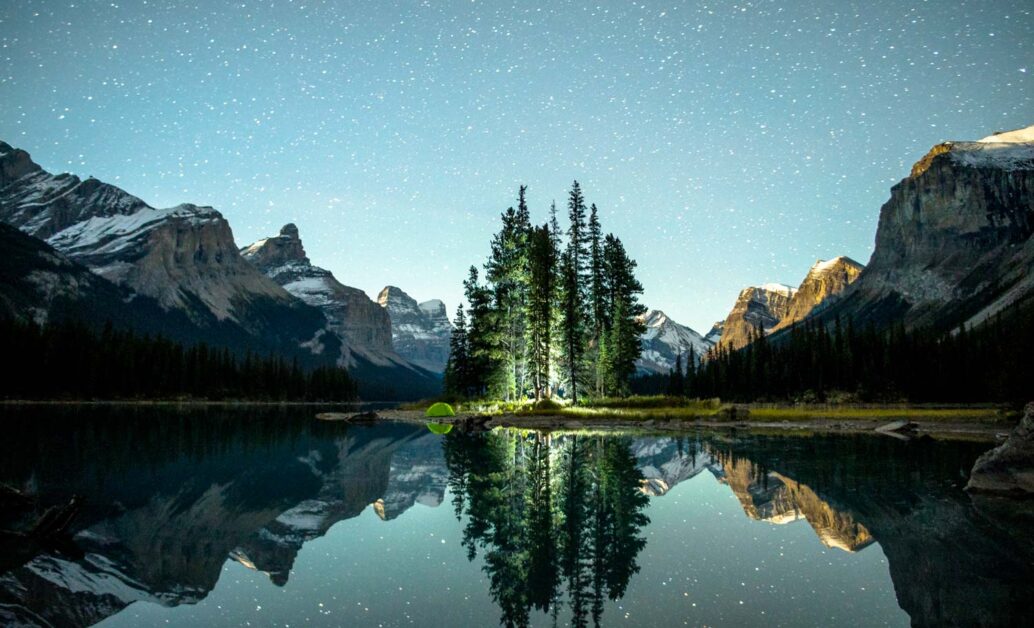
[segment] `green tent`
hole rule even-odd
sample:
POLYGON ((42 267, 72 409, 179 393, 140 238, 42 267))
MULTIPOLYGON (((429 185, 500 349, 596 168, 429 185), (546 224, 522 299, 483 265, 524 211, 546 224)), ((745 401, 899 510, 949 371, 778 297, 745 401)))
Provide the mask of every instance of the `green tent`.
POLYGON ((438 402, 429 407, 425 414, 426 417, 454 417, 455 413, 453 409, 448 403, 438 402))

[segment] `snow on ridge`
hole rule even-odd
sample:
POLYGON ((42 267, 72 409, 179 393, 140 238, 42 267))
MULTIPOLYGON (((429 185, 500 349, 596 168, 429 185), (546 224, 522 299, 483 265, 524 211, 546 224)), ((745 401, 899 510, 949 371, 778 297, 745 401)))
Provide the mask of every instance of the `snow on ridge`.
POLYGON ((73 594, 90 594, 98 596, 109 595, 126 603, 141 600, 156 601, 155 596, 146 590, 145 586, 124 573, 107 558, 99 554, 87 553, 81 561, 73 561, 49 555, 38 556, 27 564, 27 569, 39 577, 73 594))
POLYGON ((662 310, 654 309, 649 311, 641 317, 644 323, 649 327, 659 327, 669 320, 666 314, 662 310))
POLYGON ((261 250, 264 246, 271 238, 263 238, 247 246, 242 252, 241 250, 242 255, 247 256, 255 254, 257 251, 261 250))
POLYGON ((827 272, 831 270, 841 263, 853 264, 858 266, 862 266, 850 258, 842 255, 827 261, 825 260, 817 260, 810 270, 808 274, 817 274, 827 272))
POLYGON ((115 214, 107 216, 94 216, 88 219, 74 224, 48 238, 48 243, 63 251, 100 246, 95 252, 102 253, 114 252, 126 246, 129 240, 137 238, 164 221, 173 218, 185 218, 199 224, 220 216, 213 208, 183 204, 171 208, 157 209, 146 207, 132 214, 115 214))
POLYGON ((960 142, 952 144, 949 154, 955 163, 963 166, 977 168, 993 168, 1009 171, 1017 170, 1034 169, 1034 141, 1027 142, 1013 141, 1011 142, 960 142))
POLYGON ((843 255, 829 260, 817 260, 810 270, 813 272, 825 272, 835 267, 843 259, 843 255))
POLYGON ((1009 131, 995 133, 981 139, 976 142, 985 144, 992 143, 1034 143, 1034 125, 1009 131))
POLYGON ((318 307, 332 303, 332 289, 325 276, 311 276, 309 277, 303 277, 282 286, 286 291, 310 305, 318 307))
POLYGON ((772 282, 770 283, 766 283, 756 287, 756 288, 769 292, 778 293, 788 297, 792 296, 797 292, 797 288, 785 284, 772 282))

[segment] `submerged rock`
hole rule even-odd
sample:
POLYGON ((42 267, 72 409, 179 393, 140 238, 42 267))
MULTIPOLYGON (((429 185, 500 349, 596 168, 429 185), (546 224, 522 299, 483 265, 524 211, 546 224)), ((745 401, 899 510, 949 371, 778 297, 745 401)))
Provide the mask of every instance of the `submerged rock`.
POLYGON ((973 491, 1026 495, 1034 495, 1034 401, 1026 406, 1023 417, 1018 425, 1003 444, 981 455, 974 464, 966 490, 973 491))

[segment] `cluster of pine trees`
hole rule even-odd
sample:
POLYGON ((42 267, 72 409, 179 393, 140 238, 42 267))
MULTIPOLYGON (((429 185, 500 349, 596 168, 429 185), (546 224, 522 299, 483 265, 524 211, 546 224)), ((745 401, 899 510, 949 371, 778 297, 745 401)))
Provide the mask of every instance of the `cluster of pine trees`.
POLYGON ((6 363, 16 367, 0 380, 0 397, 10 399, 165 399, 186 397, 206 400, 236 399, 287 401, 348 401, 356 399, 356 384, 345 370, 337 367, 321 367, 307 370, 280 357, 237 356, 226 349, 216 349, 203 344, 187 347, 163 338, 140 336, 130 331, 115 330, 109 325, 99 332, 74 322, 54 323, 43 326, 11 319, 0 319, 0 346, 4 346, 6 363))
POLYGON ((758 330, 749 345, 738 351, 715 349, 700 363, 679 361, 671 375, 639 379, 636 383, 637 392, 662 392, 693 397, 717 397, 734 401, 783 400, 824 400, 843 394, 865 401, 963 402, 1025 402, 1034 394, 1034 307, 1015 305, 975 328, 960 327, 947 333, 930 329, 906 330, 900 323, 884 331, 835 322, 831 328, 808 320, 771 339, 758 330))
POLYGON ((526 200, 526 185, 519 188, 517 209, 509 208, 502 215, 502 228, 493 238, 482 283, 477 267, 472 266, 464 287, 467 308, 460 305, 455 318, 445 379, 446 392, 459 397, 517 400, 527 396, 539 400, 562 394, 576 403, 581 396, 627 395, 640 351, 641 317, 646 308, 638 301, 643 288, 635 276, 636 263, 628 255, 620 239, 611 234, 604 235, 595 204, 588 207, 577 180, 568 195, 566 239, 561 231, 554 202, 548 223, 533 226, 526 200))

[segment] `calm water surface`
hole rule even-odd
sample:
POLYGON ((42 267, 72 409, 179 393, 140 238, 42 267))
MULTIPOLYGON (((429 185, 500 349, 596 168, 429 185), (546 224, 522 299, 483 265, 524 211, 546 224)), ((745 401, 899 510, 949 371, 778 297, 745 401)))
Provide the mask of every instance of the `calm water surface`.
MULTIPOLYGON (((7 436, 0 445, 0 480, 38 496, 34 513, 77 496, 82 505, 66 538, 34 543, 4 535, 0 565, 0 625, 225 626, 772 625, 776 626, 1029 625, 1034 619, 1034 528, 1029 505, 969 496, 961 491, 973 461, 988 445, 864 436, 761 436, 727 432, 653 436, 497 431, 482 435, 433 434, 424 427, 398 424, 355 426, 314 421, 312 408, 283 410, 4 409, 7 436)), ((4 512, 6 528, 23 526, 36 515, 4 512)))

